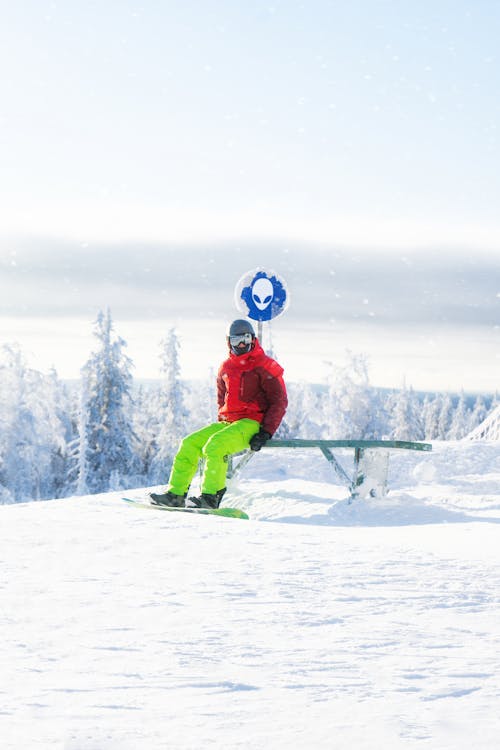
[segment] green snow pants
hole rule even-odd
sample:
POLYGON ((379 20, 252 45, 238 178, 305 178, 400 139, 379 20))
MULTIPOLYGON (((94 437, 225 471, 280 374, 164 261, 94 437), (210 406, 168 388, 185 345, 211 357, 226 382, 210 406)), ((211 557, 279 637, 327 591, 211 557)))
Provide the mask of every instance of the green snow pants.
POLYGON ((183 495, 187 492, 197 469, 199 460, 204 458, 204 467, 201 486, 201 493, 214 494, 226 486, 227 462, 227 456, 249 448, 249 441, 260 429, 259 422, 249 419, 242 419, 231 423, 219 422, 211 424, 187 436, 182 440, 178 451, 174 459, 168 485, 168 490, 178 495, 183 495))

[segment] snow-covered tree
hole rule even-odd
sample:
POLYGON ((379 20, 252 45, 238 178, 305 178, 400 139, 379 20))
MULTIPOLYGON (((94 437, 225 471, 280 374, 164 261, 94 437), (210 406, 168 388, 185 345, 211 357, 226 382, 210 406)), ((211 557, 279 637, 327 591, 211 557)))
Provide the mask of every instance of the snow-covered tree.
POLYGON ((187 414, 184 404, 184 386, 180 378, 179 341, 175 329, 170 329, 160 345, 160 354, 161 364, 160 371, 161 379, 156 408, 158 423, 158 431, 156 437, 157 451, 151 463, 150 477, 153 483, 166 481, 174 457, 181 438, 185 435, 187 414))
POLYGON ((403 388, 393 393, 388 400, 389 421, 391 430, 390 435, 393 440, 412 441, 421 440, 424 436, 424 432, 422 423, 420 406, 416 395, 412 387, 407 388, 405 384, 403 388))
POLYGON ((426 394, 423 402, 421 416, 423 428, 423 436, 425 440, 433 440, 438 439, 438 425, 440 405, 437 396, 432 397, 426 394))
POLYGON ((333 368, 329 386, 328 401, 325 411, 324 433, 326 437, 336 439, 371 439, 378 430, 376 423, 376 417, 373 406, 373 392, 369 382, 367 360, 365 356, 347 351, 347 362, 345 366, 333 368))
POLYGON ((488 410, 486 406, 484 398, 480 394, 476 399, 470 416, 470 420, 469 427, 468 431, 471 431, 481 424, 484 420, 488 414, 488 410))
POLYGON ((187 420, 186 426, 191 432, 207 424, 217 421, 218 417, 216 374, 211 367, 206 378, 198 382, 193 383, 189 389, 189 399, 185 393, 184 403, 189 402, 189 412, 186 416, 187 420))
POLYGON ((74 428, 75 436, 68 447, 67 489, 69 493, 75 493, 78 495, 85 495, 88 491, 87 483, 88 469, 87 457, 88 453, 88 435, 87 431, 88 413, 87 380, 83 377, 80 381, 80 387, 77 397, 77 401, 72 412, 72 421, 74 428))
POLYGON ((460 440, 469 432, 470 414, 467 404, 464 392, 462 390, 457 404, 452 413, 450 427, 448 433, 448 440, 460 440))
POLYGON ((440 397, 440 407, 438 421, 438 433, 437 438, 440 440, 447 440, 451 426, 453 411, 453 402, 450 394, 446 393, 440 397))
POLYGON ((289 404, 283 420, 275 437, 282 439, 293 438, 316 439, 321 436, 321 424, 323 417, 323 411, 321 403, 321 394, 309 383, 304 382, 297 384, 289 384, 288 389, 289 404))
POLYGON ((18 346, 4 346, 1 353, 0 378, 0 482, 4 489, 2 493, 4 500, 18 501, 60 496, 64 494, 66 466, 67 443, 70 439, 70 424, 66 418, 66 395, 54 371, 48 377, 28 367, 18 346))
POLYGON ((133 426, 134 432, 137 437, 136 454, 139 461, 138 473, 144 477, 144 483, 150 482, 152 475, 152 464, 158 449, 157 442, 157 436, 159 428, 158 414, 159 388, 155 383, 150 385, 141 385, 134 394, 134 407, 133 426))
POLYGON ((97 318, 94 332, 99 344, 98 350, 92 354, 82 369, 83 386, 85 395, 82 405, 79 466, 80 474, 78 481, 80 489, 84 487, 91 492, 100 492, 115 488, 118 481, 123 487, 127 482, 127 478, 135 473, 136 465, 134 454, 134 437, 129 410, 131 398, 132 362, 123 350, 126 344, 123 339, 114 335, 111 313, 108 309, 104 314, 101 310, 97 318))
POLYGON ((5 497, 14 502, 33 499, 37 492, 38 474, 33 441, 35 419, 28 400, 29 391, 27 384, 29 376, 23 356, 18 346, 5 345, 2 349, 2 363, 0 373, 1 384, 0 433, 0 483, 5 489, 5 497))
POLYGON ((43 425, 40 437, 40 441, 48 455, 47 461, 49 465, 47 472, 43 474, 41 483, 42 497, 58 498, 66 495, 68 487, 69 447, 76 434, 71 418, 70 399, 67 388, 59 379, 55 370, 51 370, 42 380, 40 394, 35 411, 38 423, 43 425))

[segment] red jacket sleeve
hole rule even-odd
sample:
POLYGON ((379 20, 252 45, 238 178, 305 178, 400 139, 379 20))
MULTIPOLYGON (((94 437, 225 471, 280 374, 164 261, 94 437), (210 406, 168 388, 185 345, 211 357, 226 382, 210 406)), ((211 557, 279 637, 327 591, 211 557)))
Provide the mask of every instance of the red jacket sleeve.
POLYGON ((225 399, 226 390, 226 386, 222 376, 222 366, 219 370, 217 378, 217 401, 219 410, 223 406, 225 399))
POLYGON ((272 360, 272 364, 266 368, 263 374, 261 382, 262 387, 268 402, 268 407, 265 413, 260 428, 272 435, 276 432, 286 411, 288 403, 286 388, 282 376, 283 370, 279 364, 272 360))

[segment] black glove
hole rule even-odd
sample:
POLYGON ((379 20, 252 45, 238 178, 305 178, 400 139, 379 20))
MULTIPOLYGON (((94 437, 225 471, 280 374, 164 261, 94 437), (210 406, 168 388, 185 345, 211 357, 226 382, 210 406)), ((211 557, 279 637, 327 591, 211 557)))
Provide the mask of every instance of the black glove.
POLYGON ((261 429, 251 438, 249 442, 251 450, 256 452, 260 450, 266 443, 271 437, 271 434, 261 429))

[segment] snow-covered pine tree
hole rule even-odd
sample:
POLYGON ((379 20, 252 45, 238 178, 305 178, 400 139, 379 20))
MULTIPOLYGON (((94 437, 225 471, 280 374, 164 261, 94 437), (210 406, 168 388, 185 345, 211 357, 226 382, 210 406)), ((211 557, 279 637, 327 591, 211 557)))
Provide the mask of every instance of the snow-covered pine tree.
POLYGON ((438 439, 438 425, 440 405, 439 400, 436 396, 432 397, 426 394, 422 407, 422 416, 421 416, 423 427, 423 438, 426 440, 433 440, 438 439))
POLYGON ((470 417, 470 421, 468 431, 469 432, 473 430, 483 422, 488 414, 488 410, 485 403, 484 397, 480 395, 476 398, 470 417))
POLYGON ((344 367, 333 368, 331 376, 325 413, 325 420, 323 429, 325 438, 338 439, 370 439, 376 436, 377 429, 375 416, 372 403, 373 391, 369 383, 367 359, 364 355, 346 351, 347 363, 344 367))
POLYGON ((191 432, 200 428, 207 424, 216 422, 218 418, 217 395, 217 377, 213 368, 209 368, 208 375, 204 380, 192 383, 189 388, 187 385, 184 393, 184 405, 186 402, 186 397, 189 392, 189 411, 186 428, 191 432))
POLYGON ((469 432, 470 416, 470 412, 467 406, 465 395, 462 390, 457 404, 452 414, 450 427, 448 433, 448 440, 460 440, 469 432))
POLYGON ((134 452, 134 437, 129 410, 131 400, 132 362, 123 350, 127 343, 123 339, 114 335, 111 313, 108 308, 104 314, 101 310, 96 320, 94 333, 99 343, 99 349, 92 354, 82 369, 85 395, 80 423, 87 434, 80 435, 80 454, 79 458, 80 474, 78 482, 80 490, 84 487, 91 492, 104 492, 116 486, 117 476, 122 487, 127 486, 127 478, 134 475, 136 467, 134 452), (83 476, 82 471, 86 471, 85 482, 83 476))
POLYGON ((42 441, 49 453, 48 457, 50 464, 42 479, 42 497, 55 498, 64 497, 67 493, 68 485, 69 447, 75 436, 75 429, 71 419, 70 398, 67 388, 58 378, 56 371, 52 369, 47 376, 43 378, 37 406, 35 412, 37 419, 43 426, 42 434, 45 436, 42 441))
POLYGON ((28 375, 23 355, 17 345, 6 345, 2 347, 2 359, 0 367, 0 484, 3 489, 2 494, 4 502, 16 502, 34 499, 37 489, 38 481, 36 460, 33 443, 34 427, 35 419, 27 399, 29 391, 26 386, 28 375))
POLYGON ((143 478, 143 485, 151 481, 152 463, 158 449, 157 436, 159 428, 158 413, 158 406, 160 389, 157 384, 140 385, 134 395, 134 407, 133 427, 137 440, 136 454, 139 461, 139 473, 143 478))
POLYGON ((74 426, 75 435, 68 448, 68 460, 67 483, 69 493, 74 493, 78 495, 84 495, 88 493, 87 481, 88 471, 87 455, 88 453, 88 433, 87 429, 88 415, 88 404, 87 383, 86 379, 82 376, 76 402, 72 414, 72 422, 74 426))
POLYGON ((450 394, 446 393, 440 398, 440 408, 438 420, 438 433, 437 438, 444 441, 448 439, 452 420, 453 408, 453 402, 450 394))
POLYGON ((412 441, 423 439, 423 427, 420 413, 420 409, 417 397, 412 387, 408 388, 404 384, 403 388, 393 393, 388 400, 389 421, 391 430, 390 435, 393 440, 412 441))
POLYGON ((321 435, 321 428, 320 423, 324 414, 320 404, 320 395, 311 383, 302 383, 291 383, 287 386, 289 402, 289 406, 276 434, 276 438, 281 439, 295 438, 318 439, 321 435))
POLYGON ((0 484, 3 488, 2 494, 4 501, 21 501, 59 496, 64 493, 66 450, 67 442, 69 438, 68 425, 65 419, 66 400, 64 391, 53 371, 48 377, 27 366, 21 351, 17 345, 2 347, 0 371, 0 484))
POLYGON ((176 331, 172 327, 160 344, 160 355, 161 365, 160 369, 161 379, 156 410, 158 421, 158 432, 156 437, 157 451, 151 463, 150 479, 152 483, 158 483, 165 482, 180 441, 186 431, 186 422, 187 414, 184 404, 184 386, 180 379, 179 342, 176 331))

